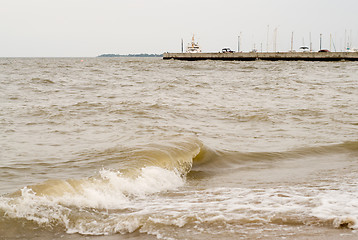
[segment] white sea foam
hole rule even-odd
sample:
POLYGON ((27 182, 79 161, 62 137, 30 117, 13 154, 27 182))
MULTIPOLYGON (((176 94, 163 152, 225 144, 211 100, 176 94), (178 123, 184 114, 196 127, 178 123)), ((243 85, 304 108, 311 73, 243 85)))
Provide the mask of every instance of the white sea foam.
POLYGON ((353 192, 351 188, 349 191, 340 190, 328 191, 319 194, 318 197, 320 200, 320 204, 316 208, 312 209, 312 214, 317 217, 321 219, 333 220, 334 227, 345 227, 353 229, 358 229, 358 192, 353 192))
POLYGON ((121 233, 126 233, 135 231, 141 224, 142 215, 133 213, 136 206, 135 199, 142 199, 139 201, 146 202, 145 198, 151 194, 174 189, 183 185, 185 181, 177 172, 155 167, 142 168, 141 174, 137 177, 132 179, 123 176, 118 172, 110 170, 100 170, 100 179, 95 180, 91 179, 82 183, 82 187, 80 192, 73 194, 73 192, 59 196, 54 196, 38 195, 31 189, 26 187, 21 190, 21 196, 17 197, 0 197, 0 209, 4 211, 6 215, 11 218, 21 218, 36 222, 41 225, 61 224, 66 228, 69 233, 77 233, 97 235, 120 232, 121 233), (115 211, 114 213, 108 213, 111 209, 115 211))
POLYGON ((254 188, 224 187, 200 189, 190 186, 191 190, 179 188, 185 181, 178 173, 156 167, 148 167, 143 169, 137 178, 128 178, 115 171, 102 169, 97 180, 89 179, 82 187, 82 191, 75 194, 64 195, 59 197, 51 196, 39 196, 29 188, 24 188, 20 197, 14 198, 7 198, 3 197, 0 201, 0 208, 4 210, 9 217, 31 220, 43 225, 51 225, 59 223, 64 226, 68 233, 77 233, 93 235, 101 235, 117 233, 129 233, 137 230, 155 235, 159 238, 170 238, 170 234, 161 231, 162 227, 179 228, 185 228, 189 226, 192 231, 200 233, 201 229, 205 229, 208 225, 212 234, 222 232, 229 231, 234 233, 247 224, 273 224, 284 225, 300 224, 316 225, 333 223, 333 227, 346 227, 357 230, 358 202, 358 196, 351 186, 342 184, 335 189, 322 190, 320 186, 309 187, 305 186, 254 188), (171 194, 154 194, 168 190, 171 194))
POLYGON ((60 197, 56 197, 54 200, 62 204, 69 205, 73 205, 79 207, 89 207, 101 209, 121 209, 125 205, 130 203, 130 197, 143 197, 148 194, 151 194, 176 188, 183 185, 185 181, 176 171, 171 171, 157 167, 147 167, 142 169, 141 174, 135 178, 124 177, 120 172, 104 169, 100 171, 100 179, 90 180, 83 183, 81 187, 82 191, 74 195, 72 194, 65 194, 60 197))

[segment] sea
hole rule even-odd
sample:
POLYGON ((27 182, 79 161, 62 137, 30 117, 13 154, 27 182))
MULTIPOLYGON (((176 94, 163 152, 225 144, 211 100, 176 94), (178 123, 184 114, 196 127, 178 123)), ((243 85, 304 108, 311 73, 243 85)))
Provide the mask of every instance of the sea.
POLYGON ((0 58, 0 239, 87 239, 91 240, 152 239, 300 239, 358 239, 358 62, 250 61, 179 61, 156 58, 113 58, 0 58))

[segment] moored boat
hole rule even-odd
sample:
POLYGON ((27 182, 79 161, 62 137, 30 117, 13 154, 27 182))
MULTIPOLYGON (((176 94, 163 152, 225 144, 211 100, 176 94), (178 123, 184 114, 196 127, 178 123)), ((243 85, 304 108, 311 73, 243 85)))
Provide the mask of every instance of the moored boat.
POLYGON ((189 53, 201 53, 201 49, 197 42, 195 42, 194 37, 194 35, 193 35, 191 43, 188 44, 186 52, 189 53))

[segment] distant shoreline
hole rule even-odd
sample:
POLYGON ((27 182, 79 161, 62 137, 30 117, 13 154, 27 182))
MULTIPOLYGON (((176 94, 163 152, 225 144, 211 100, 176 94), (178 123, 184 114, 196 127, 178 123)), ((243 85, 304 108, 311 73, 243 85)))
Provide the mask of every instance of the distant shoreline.
POLYGON ((114 54, 103 54, 96 57, 163 57, 163 54, 130 54, 126 55, 114 54))

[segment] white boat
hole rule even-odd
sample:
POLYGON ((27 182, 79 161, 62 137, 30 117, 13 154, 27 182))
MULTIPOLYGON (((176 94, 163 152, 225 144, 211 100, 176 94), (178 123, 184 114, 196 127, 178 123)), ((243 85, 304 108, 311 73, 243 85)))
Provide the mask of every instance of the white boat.
POLYGON ((193 34, 192 41, 192 42, 188 44, 186 52, 189 53, 200 53, 201 51, 201 49, 199 45, 197 44, 199 43, 195 43, 194 39, 194 35, 193 34))

